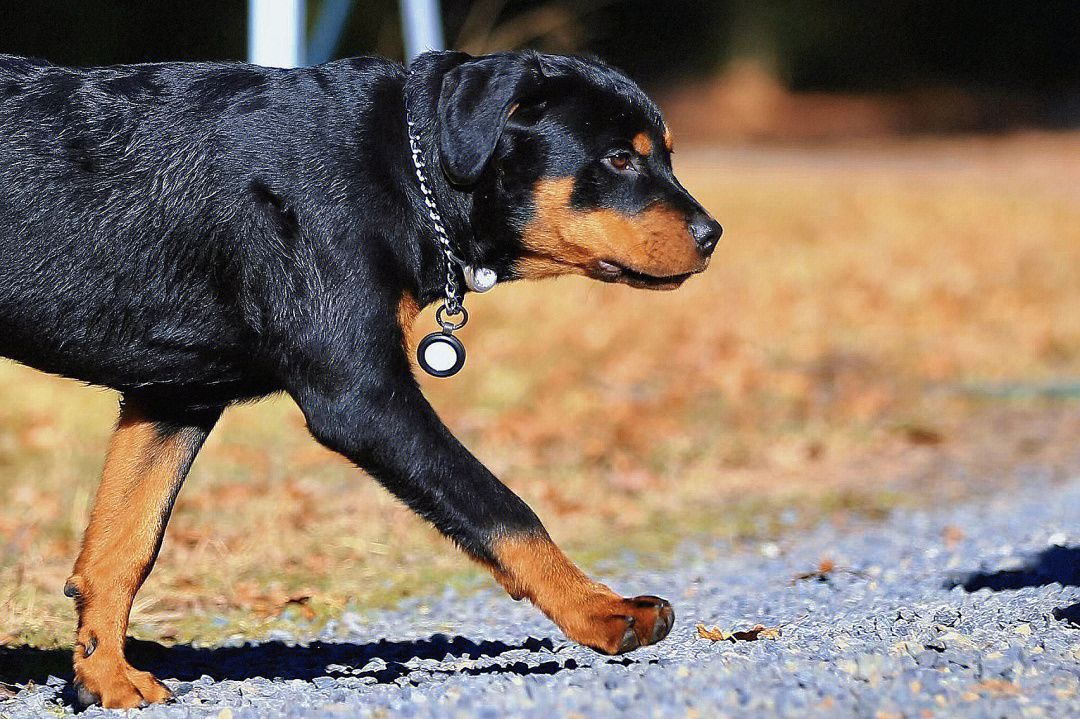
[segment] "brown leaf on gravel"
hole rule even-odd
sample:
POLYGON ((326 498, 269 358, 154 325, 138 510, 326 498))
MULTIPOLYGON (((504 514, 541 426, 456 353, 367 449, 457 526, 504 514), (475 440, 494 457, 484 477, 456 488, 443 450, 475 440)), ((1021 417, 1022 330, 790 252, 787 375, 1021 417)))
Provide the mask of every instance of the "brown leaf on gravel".
POLYGON ((0 698, 7 698, 14 697, 16 694, 15 690, 4 684, 0 682, 0 698))
POLYGON ((747 631, 737 631, 732 633, 732 637, 737 641, 755 641, 759 639, 777 639, 780 635, 781 631, 779 626, 773 627, 766 627, 760 623, 747 631))
POLYGON ((731 636, 716 627, 708 629, 702 624, 697 624, 696 627, 699 638, 706 639, 715 642, 728 640, 731 636))
POLYGON ((744 630, 727 633, 716 627, 709 629, 702 624, 696 626, 699 638, 707 639, 714 642, 721 641, 756 641, 760 639, 777 639, 782 635, 780 626, 766 627, 762 624, 758 624, 748 630, 744 630))
POLYGON ((818 566, 814 571, 797 574, 793 579, 796 581, 811 579, 823 579, 836 570, 834 561, 826 557, 821 560, 818 566))
POLYGON ((823 558, 816 569, 812 571, 798 574, 794 576, 791 583, 793 584, 800 581, 815 579, 821 581, 825 581, 831 576, 837 574, 842 573, 858 577, 866 577, 865 573, 860 571, 845 567, 839 567, 829 558, 823 558))

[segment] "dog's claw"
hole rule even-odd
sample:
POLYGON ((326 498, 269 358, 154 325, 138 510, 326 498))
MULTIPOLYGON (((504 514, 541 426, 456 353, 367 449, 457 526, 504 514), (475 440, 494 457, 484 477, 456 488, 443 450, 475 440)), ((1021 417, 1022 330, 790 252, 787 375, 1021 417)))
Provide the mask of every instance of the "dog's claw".
POLYGON ((654 644, 663 640, 669 634, 674 622, 674 612, 670 604, 665 600, 661 600, 662 604, 659 607, 659 614, 654 624, 649 639, 648 644, 654 644))
POLYGON ((80 682, 76 682, 75 685, 76 696, 79 704, 83 707, 89 707, 100 703, 100 697, 89 690, 80 682))
POLYGON ((640 641, 635 631, 635 627, 636 621, 634 617, 626 616, 624 618, 626 622, 626 628, 616 653, 621 654, 636 650, 640 645, 640 641))

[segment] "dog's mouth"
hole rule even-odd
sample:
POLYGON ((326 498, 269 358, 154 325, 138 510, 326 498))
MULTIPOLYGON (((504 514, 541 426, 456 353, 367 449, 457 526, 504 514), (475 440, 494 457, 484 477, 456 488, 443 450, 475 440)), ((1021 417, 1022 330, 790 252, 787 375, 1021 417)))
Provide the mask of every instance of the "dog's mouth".
POLYGON ((637 288, 657 290, 673 290, 678 288, 694 274, 704 271, 708 264, 707 260, 703 262, 701 267, 689 272, 670 275, 655 275, 633 270, 614 261, 608 260, 601 260, 596 263, 593 274, 595 278, 605 282, 622 283, 637 288))

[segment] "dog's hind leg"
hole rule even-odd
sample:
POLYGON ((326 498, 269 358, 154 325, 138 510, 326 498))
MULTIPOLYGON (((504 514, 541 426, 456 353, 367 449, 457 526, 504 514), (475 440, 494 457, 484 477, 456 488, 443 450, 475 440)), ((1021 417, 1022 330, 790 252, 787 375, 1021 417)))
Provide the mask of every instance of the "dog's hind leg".
POLYGON ((153 566, 176 495, 194 458, 220 413, 220 409, 185 412, 150 410, 148 406, 125 397, 104 466, 102 479, 74 571, 64 592, 75 599, 78 617, 74 661, 76 684, 80 701, 85 704, 100 702, 105 708, 129 708, 168 699, 171 693, 149 673, 135 670, 125 659, 124 650, 129 613, 138 590, 153 566))

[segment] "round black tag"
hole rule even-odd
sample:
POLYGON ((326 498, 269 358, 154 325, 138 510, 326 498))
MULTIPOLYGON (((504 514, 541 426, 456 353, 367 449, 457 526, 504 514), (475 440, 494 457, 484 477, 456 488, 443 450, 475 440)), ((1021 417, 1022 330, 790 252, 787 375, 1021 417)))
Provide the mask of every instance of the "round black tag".
POLYGON ((449 377, 457 373, 463 366, 465 362, 465 349, 461 341, 448 332, 432 332, 422 339, 417 348, 417 361, 421 368, 430 375, 437 377, 449 377))

